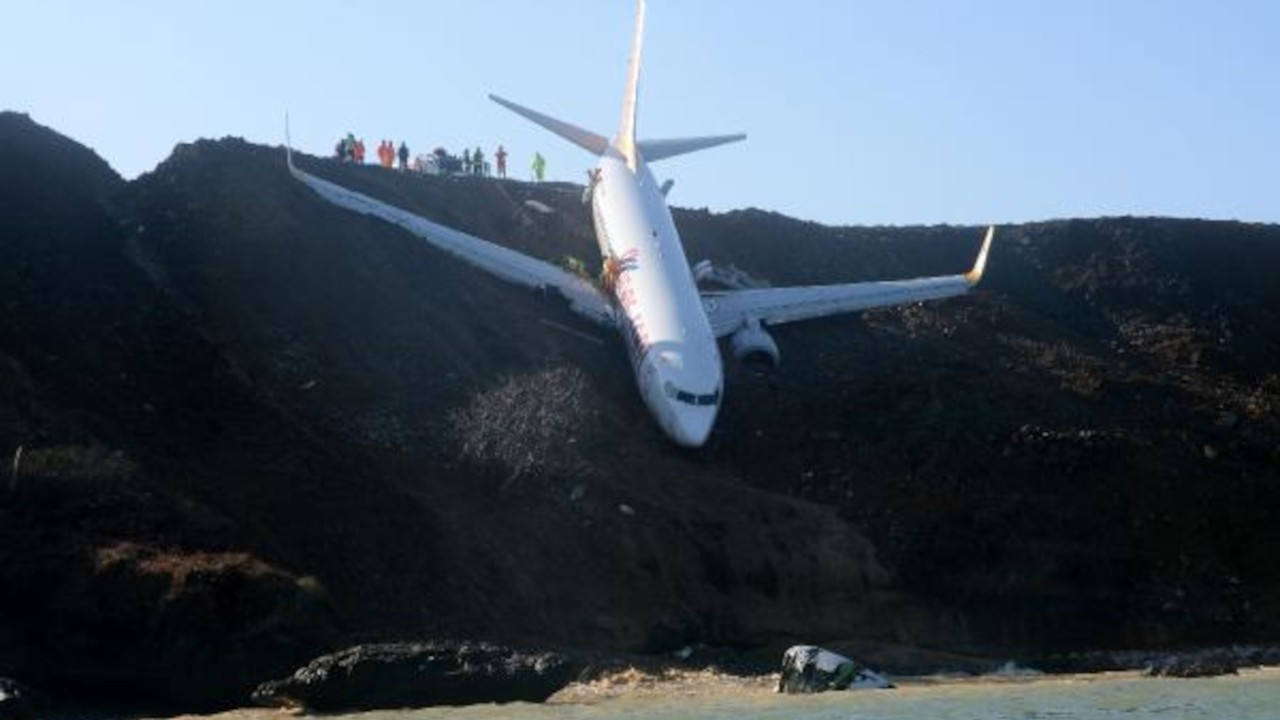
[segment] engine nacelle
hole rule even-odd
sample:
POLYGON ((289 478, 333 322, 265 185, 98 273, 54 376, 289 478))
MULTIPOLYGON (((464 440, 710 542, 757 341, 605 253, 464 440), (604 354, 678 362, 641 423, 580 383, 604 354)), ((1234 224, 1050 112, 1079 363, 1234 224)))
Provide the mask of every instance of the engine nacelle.
POLYGON ((735 359, 749 368, 765 370, 772 370, 780 364, 780 352, 774 339, 762 326, 758 320, 751 319, 731 335, 730 344, 735 359))

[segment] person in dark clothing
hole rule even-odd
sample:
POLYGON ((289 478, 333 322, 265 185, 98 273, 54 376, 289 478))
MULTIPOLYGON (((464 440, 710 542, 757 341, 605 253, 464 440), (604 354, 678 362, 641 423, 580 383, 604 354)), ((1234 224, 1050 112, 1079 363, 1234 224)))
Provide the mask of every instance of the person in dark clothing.
POLYGON ((409 149, 404 141, 402 141, 398 150, 399 166, 401 170, 407 170, 408 166, 409 149))

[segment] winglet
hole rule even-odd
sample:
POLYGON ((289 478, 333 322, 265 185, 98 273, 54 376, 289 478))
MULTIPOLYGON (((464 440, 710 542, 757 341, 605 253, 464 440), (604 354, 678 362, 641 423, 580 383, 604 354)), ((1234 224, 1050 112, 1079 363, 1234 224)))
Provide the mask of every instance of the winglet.
POLYGON ((292 155, 290 131, 289 120, 289 114, 287 110, 285 112, 285 141, 287 165, 291 173, 295 170, 292 160, 292 155))
POLYGON ((981 279, 984 273, 990 247, 994 233, 994 226, 989 226, 985 236, 985 238, 973 267, 969 272, 964 275, 965 279, 970 286, 976 285, 981 279))

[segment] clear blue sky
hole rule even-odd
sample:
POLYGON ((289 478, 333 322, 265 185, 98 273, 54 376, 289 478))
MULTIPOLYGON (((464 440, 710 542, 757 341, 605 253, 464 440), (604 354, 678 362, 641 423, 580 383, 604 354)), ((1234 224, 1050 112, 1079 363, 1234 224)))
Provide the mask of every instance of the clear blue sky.
MULTIPOLYGON (((827 224, 979 223, 1127 214, 1280 221, 1280 3, 1269 0, 981 0, 870 2, 851 0, 650 0, 639 124, 642 137, 746 131, 748 141, 654 165, 659 178, 675 178, 672 204, 718 210, 755 206, 827 224)), ((634 9, 630 0, 473 0, 469 2, 117 1, 7 0, 0 54, 0 109, 18 110, 92 147, 127 178, 149 171, 181 141, 230 135, 279 145, 285 109, 291 112, 295 146, 315 154, 329 153, 337 137, 351 129, 373 146, 383 137, 407 141, 412 149, 508 146, 516 174, 525 175, 534 149, 544 152, 552 178, 581 181, 590 157, 487 100, 490 91, 611 136, 617 125, 634 9)))

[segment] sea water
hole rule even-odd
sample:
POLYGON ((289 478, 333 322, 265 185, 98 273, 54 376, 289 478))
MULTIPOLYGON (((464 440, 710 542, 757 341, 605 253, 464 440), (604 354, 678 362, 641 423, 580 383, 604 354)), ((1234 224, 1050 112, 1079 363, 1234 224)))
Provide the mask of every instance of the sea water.
MULTIPOLYGON (((327 720, 503 720, 582 719, 724 720, 742 718, 805 720, 1185 720, 1202 718, 1216 720, 1280 720, 1280 668, 1244 670, 1240 675, 1197 679, 1145 678, 1132 673, 1061 677, 1047 676, 1035 679, 908 680, 895 689, 786 696, 775 694, 765 684, 700 691, 657 689, 596 699, 577 699, 541 704, 515 704, 368 712, 325 716, 327 720)), ((214 716, 218 720, 280 720, 282 713, 272 710, 241 710, 214 716)))

